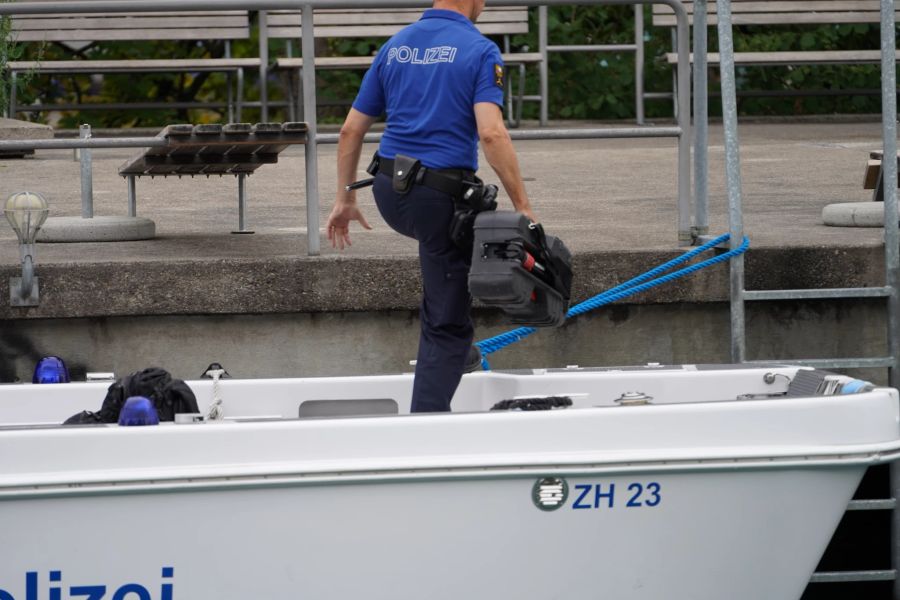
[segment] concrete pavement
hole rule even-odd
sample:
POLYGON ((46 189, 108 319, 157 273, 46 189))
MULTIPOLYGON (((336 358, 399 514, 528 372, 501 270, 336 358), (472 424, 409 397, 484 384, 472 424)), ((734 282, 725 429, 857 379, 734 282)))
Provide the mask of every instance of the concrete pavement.
MULTIPOLYGON (((37 266, 45 295, 41 307, 25 311, 0 304, 0 318, 91 316, 107 314, 179 314, 203 312, 366 310, 415 307, 418 293, 414 280, 415 244, 393 233, 379 217, 369 191, 360 192, 360 202, 375 229, 353 231, 353 247, 340 253, 323 242, 321 257, 307 257, 303 149, 288 149, 278 165, 266 166, 249 179, 249 223, 256 235, 231 235, 237 221, 237 187, 235 177, 138 180, 138 214, 156 221, 157 238, 142 242, 39 244, 37 266), (166 304, 144 292, 154 288, 181 292, 182 299, 166 304), (263 288, 280 281, 293 300, 278 303, 263 288), (238 285, 220 286, 214 282, 236 274, 254 289, 248 296, 238 285), (110 278, 124 281, 128 291, 102 285, 110 278), (96 285, 104 288, 104 301, 90 301, 96 285), (283 277, 301 279, 290 285, 283 277)), ((790 274, 779 268, 764 276, 751 270, 748 274, 760 287, 839 280, 851 272, 875 286, 879 270, 848 268, 856 258, 880 255, 881 228, 826 228, 821 219, 822 208, 831 203, 870 200, 861 183, 868 152, 881 146, 879 123, 807 123, 743 124, 740 131, 745 227, 752 244, 751 256, 811 257, 802 266, 791 259, 790 274), (842 256, 841 261, 816 261, 812 256, 842 256)), ((565 240, 579 260, 578 287, 585 295, 678 250, 676 235, 676 153, 674 139, 523 141, 515 143, 535 211, 547 229, 565 240)), ((0 197, 24 189, 42 192, 50 203, 51 217, 80 215, 80 171, 71 151, 39 151, 30 159, 0 161, 0 197)), ((133 150, 94 150, 94 214, 125 215, 127 187, 116 171, 133 150)), ((721 127, 712 125, 710 145, 710 229, 713 234, 727 231, 721 127)), ((321 225, 326 220, 334 189, 335 146, 320 145, 321 225)), ((16 270, 17 250, 12 230, 0 225, 0 273, 3 281, 16 270)), ((715 292, 706 286, 687 295, 715 292)), ((481 170, 487 180, 495 179, 488 169, 481 170)))

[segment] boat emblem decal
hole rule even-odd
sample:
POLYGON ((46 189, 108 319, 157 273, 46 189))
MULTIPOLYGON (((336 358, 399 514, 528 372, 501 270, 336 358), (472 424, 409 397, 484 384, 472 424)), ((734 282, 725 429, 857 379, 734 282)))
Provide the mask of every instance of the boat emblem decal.
POLYGON ((532 489, 532 499, 535 505, 540 509, 544 511, 553 511, 558 509, 564 505, 568 497, 569 487, 565 479, 554 477, 546 477, 537 480, 532 489))

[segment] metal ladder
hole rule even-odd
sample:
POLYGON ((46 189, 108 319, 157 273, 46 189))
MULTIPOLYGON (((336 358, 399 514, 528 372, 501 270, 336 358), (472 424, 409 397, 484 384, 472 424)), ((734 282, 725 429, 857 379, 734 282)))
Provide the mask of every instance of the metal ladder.
MULTIPOLYGON (((796 364, 826 368, 887 367, 889 372, 889 385, 900 388, 900 293, 900 231, 898 227, 897 188, 897 161, 884 160, 884 200, 885 286, 870 288, 853 288, 749 291, 744 288, 744 255, 737 256, 731 263, 730 285, 731 311, 731 357, 733 362, 748 363, 772 361, 746 361, 745 302, 756 301, 854 298, 883 298, 887 301, 888 357, 792 360, 778 360, 779 363, 796 364)), ((735 248, 743 239, 742 207, 733 46, 730 0, 717 0, 719 50, 721 59, 721 80, 731 247, 735 248)), ((891 498, 874 500, 852 500, 847 510, 892 510, 891 545, 891 570, 816 572, 811 579, 815 583, 844 582, 893 581, 893 599, 900 600, 900 511, 896 510, 897 499, 900 495, 900 467, 897 462, 890 464, 890 484, 891 498)), ((881 19, 883 156, 892 157, 897 155, 896 50, 894 0, 881 0, 881 19)), ((705 140, 706 99, 698 100, 696 96, 706 95, 705 61, 695 65, 695 118, 698 122, 696 148, 703 146, 703 162, 705 167, 705 140)), ((706 172, 695 171, 697 213, 701 218, 696 229, 699 234, 705 233, 706 172)), ((695 3, 694 48, 706 48, 705 0, 695 3), (697 6, 704 22, 697 24, 697 6)))

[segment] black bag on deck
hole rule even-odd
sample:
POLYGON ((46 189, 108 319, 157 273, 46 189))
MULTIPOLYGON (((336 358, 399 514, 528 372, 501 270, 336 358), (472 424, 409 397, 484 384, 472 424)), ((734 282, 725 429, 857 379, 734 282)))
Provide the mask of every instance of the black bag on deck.
POLYGON ((157 411, 160 421, 173 421, 176 413, 195 413, 199 412, 195 395, 189 386, 182 380, 173 378, 166 370, 154 366, 133 373, 110 385, 99 412, 83 411, 67 419, 63 424, 85 424, 118 423, 119 414, 127 399, 133 396, 144 396, 152 401, 157 411))
POLYGON ((533 224, 522 214, 509 211, 479 212, 474 223, 474 241, 472 265, 469 277, 469 288, 472 295, 484 304, 498 307, 516 324, 532 326, 559 326, 564 322, 569 303, 572 279, 571 254, 560 239, 545 234, 540 224, 533 224))

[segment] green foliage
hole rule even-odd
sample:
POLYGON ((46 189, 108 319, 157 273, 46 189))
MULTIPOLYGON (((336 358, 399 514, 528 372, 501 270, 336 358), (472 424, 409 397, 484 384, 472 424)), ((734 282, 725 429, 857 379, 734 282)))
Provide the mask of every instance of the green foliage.
MULTIPOLYGON (((12 83, 7 66, 9 62, 14 62, 24 58, 26 47, 18 42, 12 28, 12 18, 4 14, 0 19, 0 107, 8 107, 12 83)), ((26 88, 34 76, 34 71, 29 71, 18 75, 15 83, 18 93, 26 88)), ((43 45, 39 45, 35 50, 36 54, 35 60, 39 61, 43 53, 43 45)), ((0 0, 0 3, 11 2, 15 0, 0 0)))
MULTIPOLYGON (((563 52, 549 54, 549 105, 551 118, 593 119, 598 118, 625 118, 634 115, 634 53, 563 52)), ((548 11, 548 31, 550 44, 558 45, 632 44, 634 40, 634 9, 630 6, 616 6, 596 7, 577 6, 573 7, 551 7, 548 11)), ((537 11, 533 9, 531 17, 531 34, 513 39, 516 45, 537 48, 537 11)), ((533 105, 530 116, 537 117, 537 107, 533 105)))
MULTIPOLYGON (((153 73, 105 75, 102 79, 81 75, 41 75, 41 99, 43 103, 87 102, 131 103, 144 102, 185 103, 199 101, 217 101, 227 97, 227 83, 225 73, 153 73)), ((78 53, 83 59, 96 60, 135 59, 158 57, 175 58, 212 58, 225 56, 225 44, 221 41, 198 43, 178 41, 157 42, 133 41, 126 44, 97 44, 77 52, 63 46, 53 46, 53 53, 59 60, 72 59, 78 53)), ((176 108, 152 108, 109 111, 86 110, 81 112, 67 111, 59 118, 59 126, 71 128, 87 122, 98 127, 123 127, 158 126, 178 122, 217 122, 223 120, 222 111, 216 110, 176 108)))

